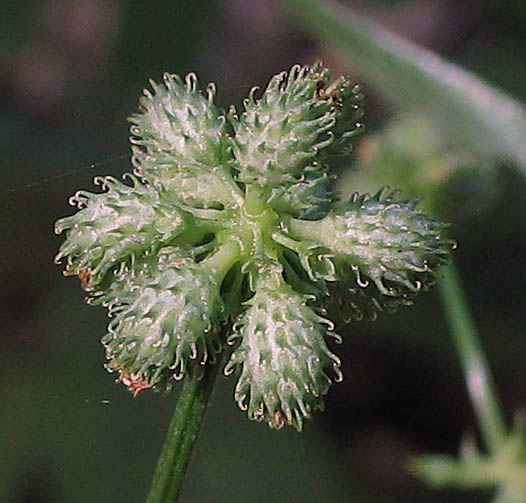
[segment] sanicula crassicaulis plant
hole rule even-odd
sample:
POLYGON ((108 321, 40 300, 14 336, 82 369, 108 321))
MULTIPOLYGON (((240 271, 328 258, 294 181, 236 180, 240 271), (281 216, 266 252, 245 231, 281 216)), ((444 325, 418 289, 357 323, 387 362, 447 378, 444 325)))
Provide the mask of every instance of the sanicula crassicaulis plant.
POLYGON ((146 90, 138 113, 131 117, 132 171, 129 185, 110 177, 95 179, 105 189, 102 193, 78 192, 70 199, 81 211, 56 223, 56 233, 68 232, 55 260, 67 259, 65 275, 78 275, 91 304, 106 306, 112 319, 102 340, 106 350, 107 366, 134 395, 145 389, 169 390, 175 381, 206 367, 223 351, 231 351, 224 373, 239 372, 234 398, 248 416, 277 429, 288 423, 300 431, 304 420, 321 408, 332 380, 341 380, 340 359, 326 346, 329 335, 339 340, 329 316, 342 312, 346 321, 377 317, 377 313, 410 304, 418 292, 428 289, 435 281, 437 268, 448 262, 452 242, 443 237, 445 225, 418 212, 415 202, 380 189, 375 196, 354 194, 341 203, 332 192, 333 177, 329 173, 333 158, 349 151, 351 138, 361 131, 363 92, 345 76, 330 82, 330 71, 319 63, 309 66, 296 66, 273 77, 259 97, 253 87, 239 115, 233 107, 224 115, 214 104, 215 86, 211 83, 203 94, 193 73, 184 78, 166 73, 163 84, 151 83, 154 92, 146 90))

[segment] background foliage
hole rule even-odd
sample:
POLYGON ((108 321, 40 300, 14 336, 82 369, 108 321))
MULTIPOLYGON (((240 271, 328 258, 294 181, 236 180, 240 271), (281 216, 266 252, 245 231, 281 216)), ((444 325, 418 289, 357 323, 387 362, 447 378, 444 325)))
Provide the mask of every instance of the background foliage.
MULTIPOLYGON (((440 181, 441 191, 430 205, 452 223, 452 234, 461 243, 456 257, 509 419, 526 404, 525 290, 521 272, 526 265, 525 180, 510 154, 489 155, 474 143, 452 135, 446 121, 429 123, 434 110, 408 109, 353 60, 304 27, 305 2, 291 1, 287 10, 278 1, 153 2, 35 0, 6 3, 0 22, 0 164, 2 171, 0 273, 0 364, 0 500, 14 502, 99 502, 143 501, 176 397, 147 393, 134 400, 102 369, 103 353, 99 340, 106 322, 103 310, 88 309, 76 280, 63 280, 51 260, 61 239, 52 235, 52 223, 60 216, 73 213, 66 200, 79 187, 90 189, 94 174, 118 174, 128 169, 128 159, 105 162, 128 153, 126 117, 135 111, 139 96, 149 77, 159 80, 161 73, 197 71, 202 83, 217 82, 219 104, 238 103, 254 82, 265 83, 269 76, 296 63, 309 63, 320 57, 338 73, 349 73, 364 83, 367 95, 367 129, 351 159, 341 160, 346 192, 380 184, 405 185, 420 172, 417 192, 440 181), (72 171, 76 174, 39 182, 72 171)), ((476 431, 460 370, 435 293, 423 294, 412 308, 376 321, 339 328, 346 341, 340 350, 346 379, 329 392, 326 413, 318 414, 301 435, 292 430, 276 432, 249 421, 232 405, 233 379, 220 379, 183 489, 182 502, 266 500, 388 502, 489 501, 490 493, 432 492, 405 473, 404 466, 412 455, 427 452, 455 453, 462 434, 476 431)), ((340 3, 469 69, 518 100, 526 100, 526 81, 519 70, 525 56, 526 7, 519 1, 380 1, 340 3)), ((411 83, 393 82, 393 90, 404 85, 411 100, 411 83)))

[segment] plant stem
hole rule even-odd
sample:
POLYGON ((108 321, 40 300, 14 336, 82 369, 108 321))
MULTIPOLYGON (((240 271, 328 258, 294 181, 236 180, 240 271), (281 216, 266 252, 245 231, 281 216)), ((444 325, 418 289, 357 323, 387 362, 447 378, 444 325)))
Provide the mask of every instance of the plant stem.
POLYGON ((318 36, 343 53, 366 82, 395 103, 403 110, 417 109, 422 113, 430 113, 446 131, 456 130, 453 137, 471 142, 475 150, 515 158, 523 174, 526 174, 526 143, 524 139, 526 120, 522 105, 468 71, 443 59, 435 53, 411 43, 339 2, 332 0, 287 0, 288 5, 295 19, 304 23, 311 35, 318 36), (455 124, 451 124, 451 117, 455 117, 455 124))
POLYGON ((211 394, 221 362, 217 362, 212 366, 207 366, 202 374, 196 372, 185 377, 183 387, 180 394, 157 465, 148 497, 146 503, 172 503, 176 501, 182 486, 184 477, 201 424, 203 416, 211 394))
POLYGON ((248 213, 252 215, 259 215, 268 207, 266 203, 265 198, 260 188, 255 184, 247 185, 246 191, 245 202, 245 208, 248 213))
POLYGON ((493 453, 501 446, 506 436, 506 428, 504 418, 500 409, 495 389, 495 385, 473 321, 455 264, 451 264, 445 271, 444 277, 439 283, 439 292, 461 362, 469 394, 477 419, 481 433, 489 451, 493 453))
POLYGON ((217 251, 201 261, 201 265, 211 270, 214 274, 218 282, 222 282, 225 276, 233 265, 239 258, 240 252, 240 245, 235 241, 230 241, 224 243, 218 247, 217 251))

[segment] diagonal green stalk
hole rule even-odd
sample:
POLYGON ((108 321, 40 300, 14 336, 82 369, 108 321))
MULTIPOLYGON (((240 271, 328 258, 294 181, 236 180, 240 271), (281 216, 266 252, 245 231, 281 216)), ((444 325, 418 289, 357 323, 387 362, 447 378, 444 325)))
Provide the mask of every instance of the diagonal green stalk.
POLYGON ((179 396, 176 408, 171 420, 168 431, 156 469, 146 503, 172 503, 176 501, 180 492, 196 438, 199 432, 203 417, 211 395, 218 372, 218 368, 223 367, 220 361, 214 365, 206 367, 203 373, 196 372, 185 377, 183 387, 179 396))
POLYGON ((444 131, 451 132, 451 137, 460 138, 472 145, 475 150, 515 159, 523 174, 526 174, 526 144, 523 140, 526 121, 523 104, 459 66, 445 60, 438 55, 404 39, 346 6, 342 5, 334 0, 287 0, 294 18, 306 26, 312 34, 318 36, 343 52, 367 82, 403 109, 416 109, 429 113, 441 126, 444 131))
POLYGON ((488 449, 492 453, 496 452, 503 443, 506 437, 506 430, 505 421, 499 405, 493 379, 473 321, 455 264, 451 264, 445 271, 443 279, 439 283, 439 291, 443 306, 461 362, 469 394, 476 416, 482 436, 488 449))

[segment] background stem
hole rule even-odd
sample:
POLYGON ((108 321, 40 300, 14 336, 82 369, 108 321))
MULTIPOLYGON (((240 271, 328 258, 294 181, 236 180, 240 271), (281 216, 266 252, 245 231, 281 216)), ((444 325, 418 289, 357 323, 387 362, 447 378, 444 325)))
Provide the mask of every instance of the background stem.
POLYGON ((184 477, 201 424, 203 416, 211 394, 221 362, 217 362, 214 366, 206 366, 202 375, 197 371, 185 377, 183 387, 180 394, 157 465, 148 497, 146 503, 172 503, 176 501, 182 486, 184 477))
POLYGON ((445 270, 444 277, 439 283, 439 292, 461 362, 469 394, 476 416, 482 436, 489 451, 494 453, 506 438, 506 428, 504 418, 499 406, 494 384, 488 364, 481 346, 475 325, 471 316, 456 267, 454 263, 445 270))

